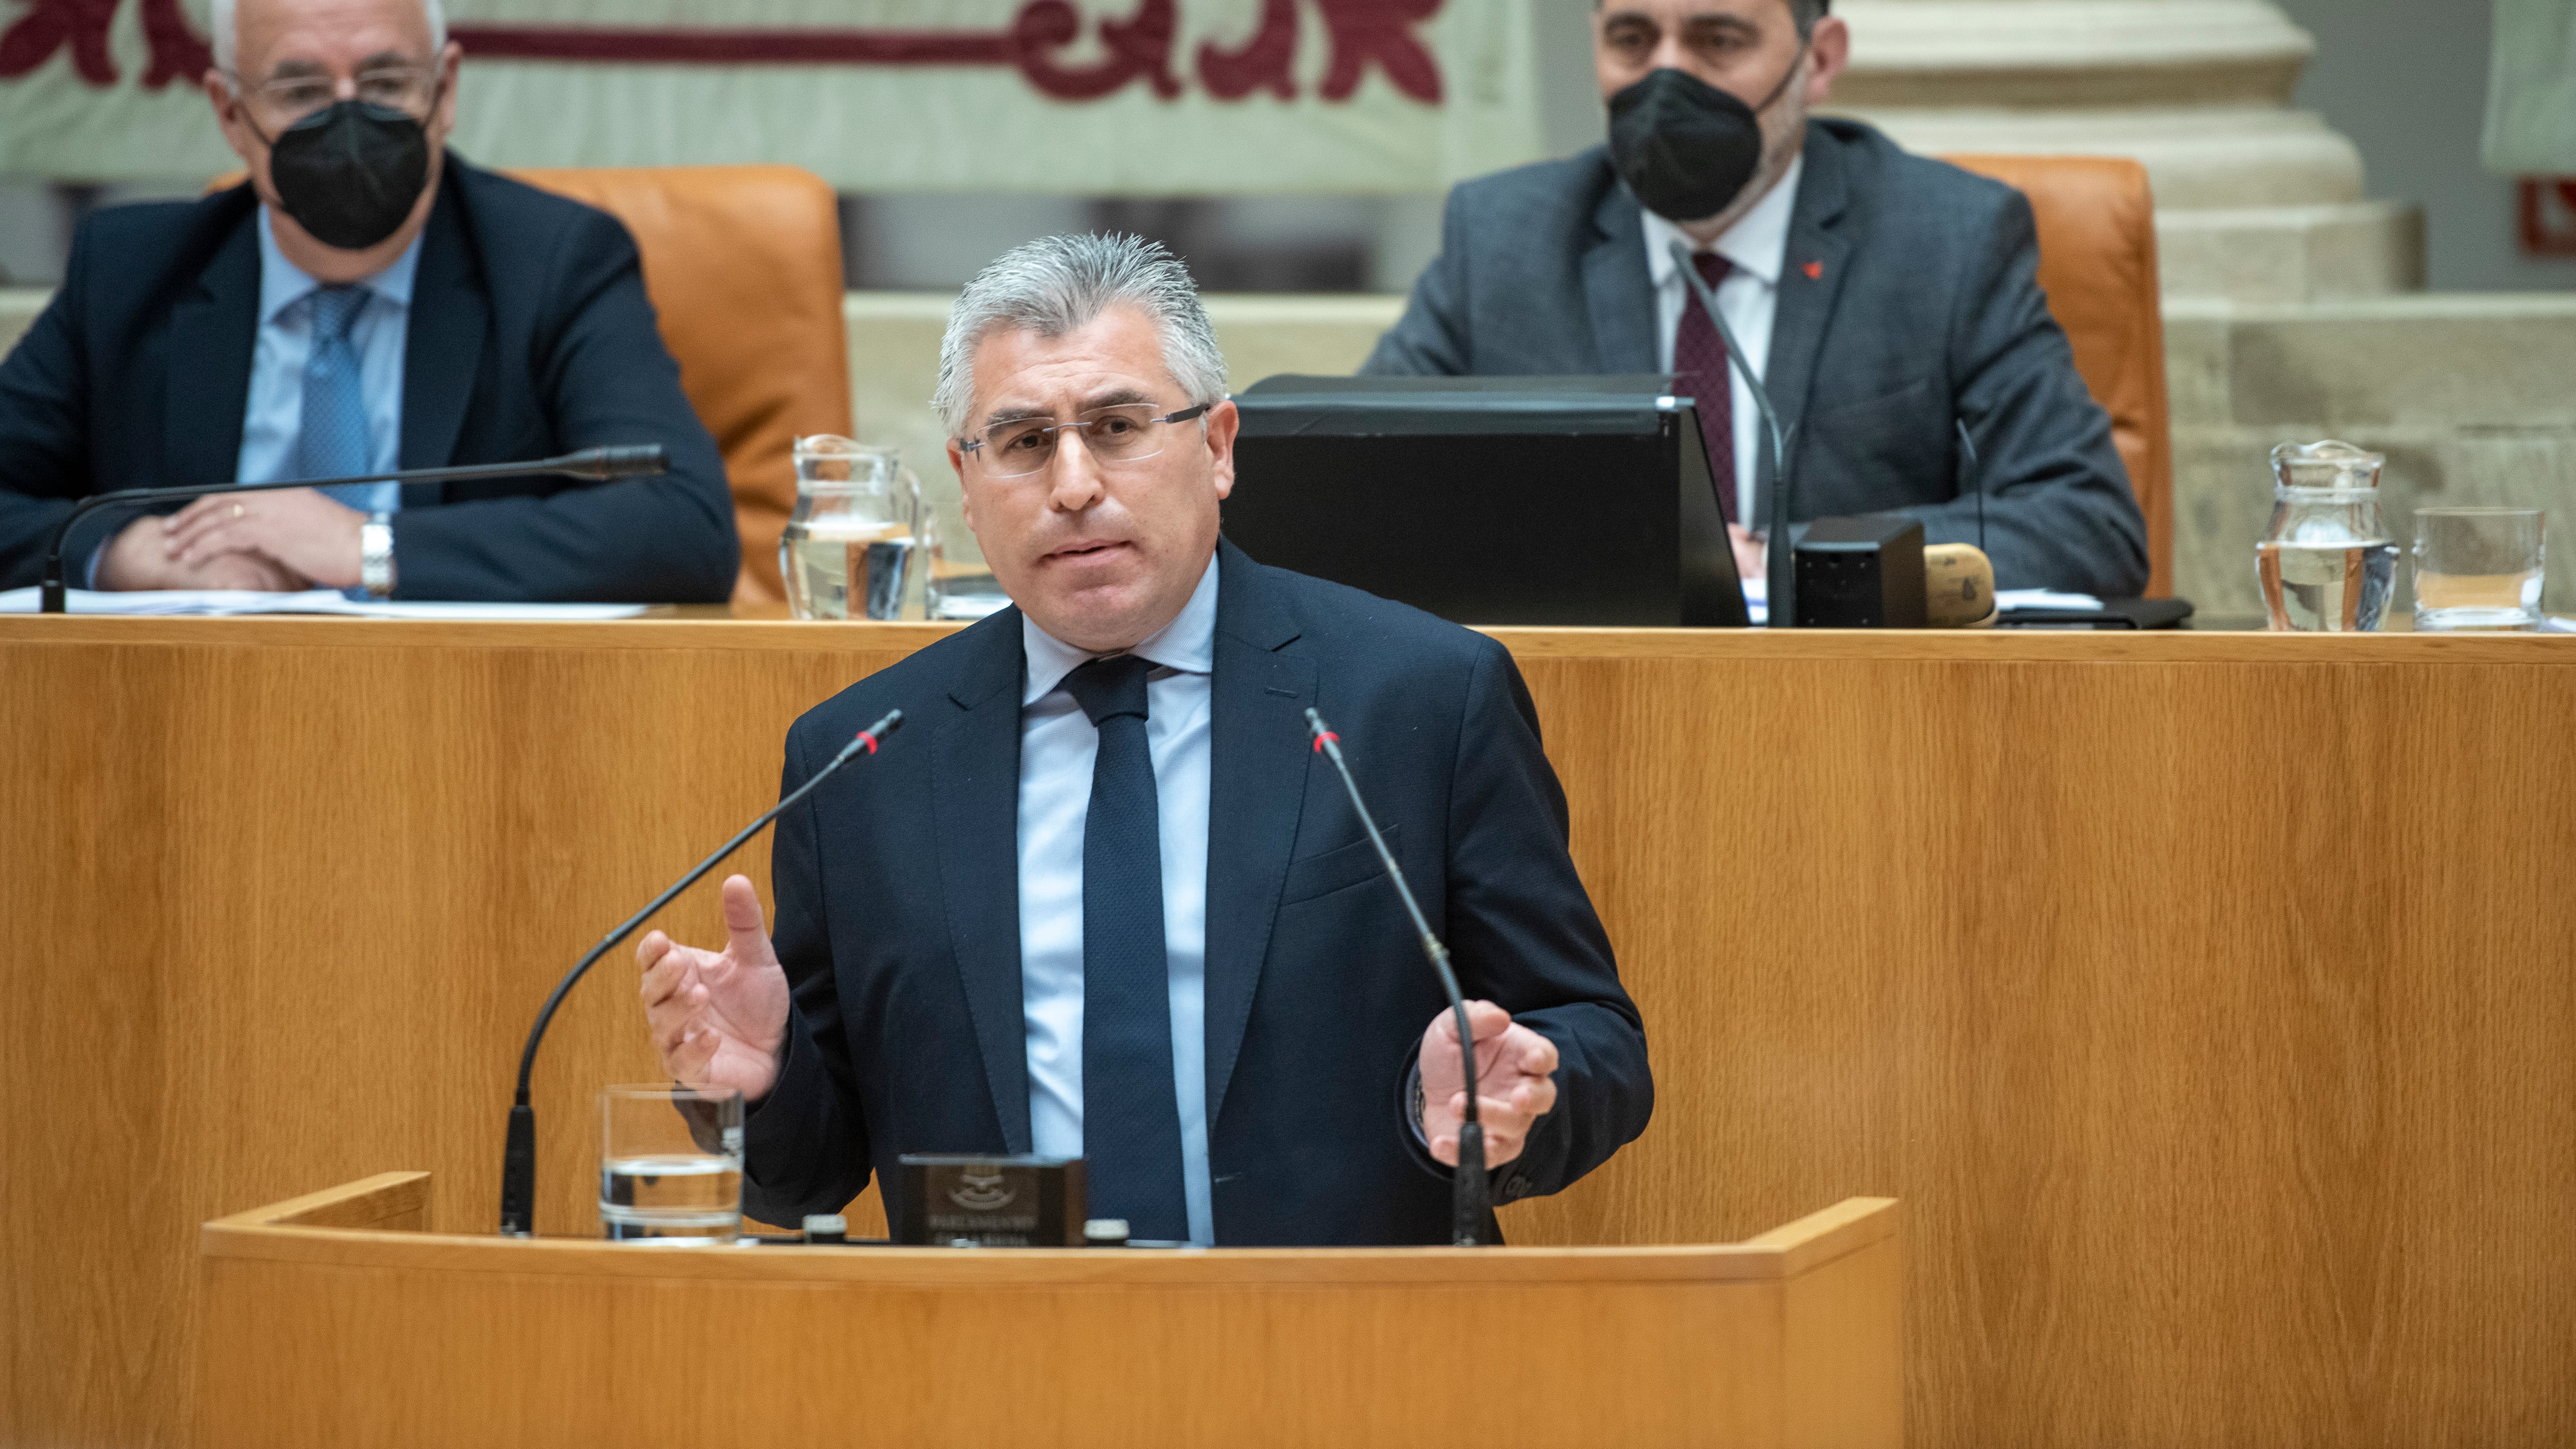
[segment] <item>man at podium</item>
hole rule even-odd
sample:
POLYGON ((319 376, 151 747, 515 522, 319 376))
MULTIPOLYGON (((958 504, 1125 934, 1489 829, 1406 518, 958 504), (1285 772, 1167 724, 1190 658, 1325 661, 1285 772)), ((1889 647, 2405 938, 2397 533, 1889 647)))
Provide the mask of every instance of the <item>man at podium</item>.
POLYGON ((841 1209, 875 1175, 897 1216, 905 1152, 1083 1156, 1092 1216, 1127 1218, 1131 1237, 1232 1245, 1446 1242, 1463 1093, 1459 1043, 1441 989, 1333 771, 1309 746, 1304 711, 1324 712, 1468 993, 1495 1202, 1560 1191, 1643 1131, 1653 1099, 1641 1023, 1567 849, 1567 810, 1515 663, 1494 641, 1394 603, 1256 563, 1218 537, 1237 424, 1214 334, 1185 269, 1161 247, 1128 237, 1066 236, 1018 247, 970 283, 951 315, 936 392, 971 527, 1014 605, 856 685, 799 719, 786 739, 783 789, 791 791, 867 722, 899 706, 907 727, 877 761, 834 777, 777 822, 774 938, 743 876, 722 888, 730 941, 718 952, 648 935, 637 950, 648 1022, 672 1078, 746 1096, 746 1214, 774 1223, 841 1209))

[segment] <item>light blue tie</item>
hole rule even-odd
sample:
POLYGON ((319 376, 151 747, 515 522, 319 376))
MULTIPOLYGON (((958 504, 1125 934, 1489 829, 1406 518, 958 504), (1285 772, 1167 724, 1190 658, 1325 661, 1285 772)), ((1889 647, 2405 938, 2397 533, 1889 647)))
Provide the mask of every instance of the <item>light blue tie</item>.
MULTIPOLYGON (((371 471, 373 452, 358 353, 351 335, 371 293, 358 286, 326 286, 311 294, 311 343, 305 368, 296 476, 309 479, 358 475, 371 471)), ((347 506, 371 511, 377 507, 382 485, 358 484, 323 489, 324 493, 347 506)))

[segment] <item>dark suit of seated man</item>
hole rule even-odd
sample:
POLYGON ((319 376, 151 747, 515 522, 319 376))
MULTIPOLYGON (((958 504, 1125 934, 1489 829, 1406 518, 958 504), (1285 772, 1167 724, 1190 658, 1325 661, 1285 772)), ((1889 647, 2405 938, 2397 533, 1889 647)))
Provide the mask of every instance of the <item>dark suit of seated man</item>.
POLYGON ((63 287, 0 369, 0 588, 36 582, 47 540, 79 497, 121 489, 347 476, 414 468, 542 458, 597 444, 662 443, 671 463, 665 476, 586 486, 553 478, 295 490, 198 501, 165 516, 105 508, 85 517, 66 542, 66 571, 75 587, 297 589, 317 586, 412 599, 674 602, 727 599, 739 567, 739 545, 721 456, 688 404, 645 294, 635 244, 613 217, 461 163, 440 148, 452 124, 459 50, 436 33, 422 0, 244 0, 216 11, 218 66, 205 81, 221 126, 251 172, 249 183, 191 203, 122 206, 91 217, 78 236, 63 287))
POLYGON ((1237 424, 1221 355, 1185 270, 1159 247, 1129 238, 1059 237, 1028 244, 992 264, 957 302, 944 347, 939 400, 972 529, 1015 605, 861 682, 798 720, 785 741, 786 791, 889 707, 907 712, 902 735, 780 817, 773 858, 775 938, 747 879, 724 883, 730 943, 720 954, 649 935, 637 948, 648 1023, 673 1079, 746 1095, 746 1213, 775 1223, 839 1209, 875 1176, 899 1217, 903 1153, 1035 1153, 1085 1158, 1091 1215, 1127 1219, 1133 1237, 1225 1244, 1404 1244, 1445 1242, 1464 1091, 1454 1018, 1336 777, 1305 734, 1309 706, 1327 716, 1468 992, 1497 1202, 1562 1190, 1644 1129, 1652 1102, 1642 1026, 1567 850, 1567 811, 1515 664, 1497 643, 1403 606, 1256 563, 1218 537, 1237 424))
POLYGON ((1750 393, 1669 251, 1686 245, 1767 387, 1789 439, 1793 520, 1889 511, 1921 519, 1928 543, 1979 541, 1974 486, 1987 493, 1984 536, 2000 584, 2134 597, 2147 585, 2146 533, 2105 413, 2089 394, 2036 280, 2037 242, 2028 200, 2006 186, 1906 152, 1857 121, 1808 119, 1849 59, 1849 30, 1818 0, 1609 0, 1595 6, 1596 74, 1612 109, 1609 146, 1463 184, 1448 199, 1442 251, 1363 370, 1374 373, 1532 375, 1676 373, 1675 389, 1696 398, 1744 577, 1760 578, 1773 466, 1750 393), (1971 469, 1955 430, 1964 421, 1983 466, 1971 469))

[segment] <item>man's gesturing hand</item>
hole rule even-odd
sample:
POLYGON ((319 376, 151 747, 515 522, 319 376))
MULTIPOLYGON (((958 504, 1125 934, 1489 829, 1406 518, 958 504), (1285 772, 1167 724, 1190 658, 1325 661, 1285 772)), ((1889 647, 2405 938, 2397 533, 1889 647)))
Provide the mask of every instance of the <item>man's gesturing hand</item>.
MULTIPOLYGON (((1513 1024, 1509 1014, 1492 1003, 1479 1000, 1466 1003, 1476 1054, 1479 1109, 1489 1168, 1510 1162, 1522 1153, 1530 1128, 1556 1105, 1557 1089, 1552 1077, 1559 1060, 1555 1043, 1531 1029, 1513 1024)), ((1456 1166, 1465 1102, 1462 1067, 1454 1013, 1443 1009, 1424 1034, 1419 1059, 1424 1104, 1422 1128, 1432 1156, 1444 1165, 1456 1166)))
POLYGON ((738 874, 726 878, 720 894, 731 941, 721 954, 677 944, 656 929, 637 946, 642 1000, 666 1073, 691 1088, 732 1087, 749 1103, 762 1099, 775 1083, 789 1008, 789 986, 763 926, 761 907, 750 880, 738 874))

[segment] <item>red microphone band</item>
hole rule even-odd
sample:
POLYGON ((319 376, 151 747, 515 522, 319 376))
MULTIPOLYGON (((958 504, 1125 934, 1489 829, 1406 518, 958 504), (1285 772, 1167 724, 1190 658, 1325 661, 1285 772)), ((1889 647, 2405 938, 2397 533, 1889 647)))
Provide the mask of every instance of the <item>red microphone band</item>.
POLYGON ((1314 751, 1320 753, 1327 741, 1337 744, 1341 741, 1337 733, 1329 731, 1325 731, 1316 736, 1313 746, 1314 751))
POLYGON ((865 745, 868 753, 872 755, 877 752, 878 744, 877 738, 872 731, 862 731, 856 736, 857 740, 865 745))

